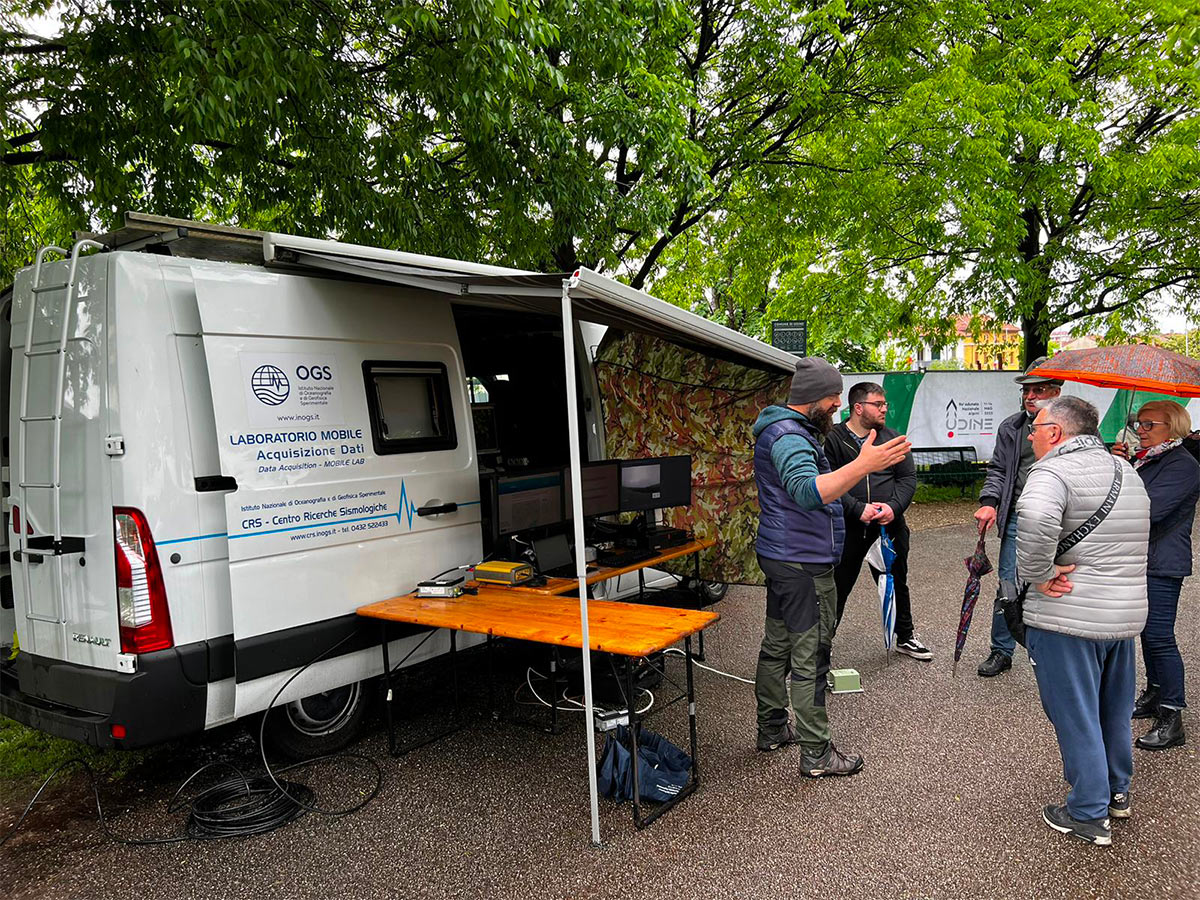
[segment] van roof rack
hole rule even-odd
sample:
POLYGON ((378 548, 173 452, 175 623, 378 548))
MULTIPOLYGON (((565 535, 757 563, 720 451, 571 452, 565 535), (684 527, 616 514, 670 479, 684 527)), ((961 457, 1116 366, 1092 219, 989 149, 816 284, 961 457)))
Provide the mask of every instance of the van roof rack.
POLYGON ((90 239, 103 243, 109 250, 142 251, 183 257, 263 265, 263 237, 266 232, 138 212, 125 212, 123 227, 105 233, 75 232, 74 240, 90 239))

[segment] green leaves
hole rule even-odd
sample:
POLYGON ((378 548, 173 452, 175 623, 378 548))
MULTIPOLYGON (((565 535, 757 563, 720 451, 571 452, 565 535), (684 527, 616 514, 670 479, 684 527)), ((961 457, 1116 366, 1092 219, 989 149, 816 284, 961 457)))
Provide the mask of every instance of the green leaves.
POLYGON ((924 309, 931 280, 944 300, 931 308, 945 313, 990 311, 1003 320, 1030 320, 1043 347, 1053 327, 1074 321, 1105 328, 1111 313, 1135 321, 1155 297, 1175 303, 1194 301, 1198 283, 1195 197, 1200 195, 1200 170, 1196 166, 1196 82, 1193 70, 1163 60, 1159 47, 1167 24, 1159 4, 1116 0, 1049 0, 1040 4, 946 2, 927 36, 912 51, 923 62, 898 101, 843 123, 828 148, 850 169, 857 160, 867 164, 825 184, 822 196, 841 209, 843 226, 825 237, 838 249, 835 272, 841 281, 865 278, 897 300, 924 309))
POLYGON ((544 270, 594 266, 749 333, 765 335, 771 318, 809 318, 814 348, 879 362, 889 337, 936 342, 958 313, 1026 319, 1043 341, 1059 323, 1135 326, 1156 296, 1186 307, 1197 300, 1200 175, 1200 70, 1195 65, 1196 12, 1178 0, 889 0, 868 4, 782 4, 774 0, 292 0, 106 0, 56 5, 61 33, 50 40, 27 33, 26 20, 48 4, 26 0, 0 15, 0 189, 7 231, 29 237, 6 245, 1 281, 48 226, 106 226, 125 208, 198 217, 544 270))

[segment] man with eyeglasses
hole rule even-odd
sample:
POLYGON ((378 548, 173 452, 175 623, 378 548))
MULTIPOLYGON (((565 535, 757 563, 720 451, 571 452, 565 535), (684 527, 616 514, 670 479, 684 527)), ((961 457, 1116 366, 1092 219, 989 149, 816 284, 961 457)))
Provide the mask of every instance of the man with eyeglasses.
POLYGON ((979 677, 994 677, 1011 668, 1016 642, 1010 633, 1004 618, 1002 599, 1008 596, 1015 597, 1017 592, 1016 540, 1017 526, 1016 504, 1035 461, 1030 435, 1033 421, 1039 411, 1039 404, 1059 396, 1064 381, 1028 374, 1046 361, 1048 357, 1040 357, 1028 365, 1022 375, 1013 380, 1021 386, 1022 409, 1001 422, 997 429, 995 445, 979 500, 980 506, 974 516, 981 533, 995 525, 1001 539, 998 564, 999 583, 993 611, 990 654, 977 670, 979 677))
POLYGON ((1022 580, 1031 583, 1022 611, 1026 641, 1044 709, 1055 730, 1069 791, 1065 804, 1045 806, 1042 819, 1054 830, 1103 847, 1112 843, 1111 819, 1131 817, 1130 786, 1133 769, 1132 737, 1129 723, 1134 704, 1136 653, 1134 642, 1147 621, 1147 553, 1152 503, 1144 485, 1125 462, 1110 456, 1099 436, 1097 408, 1078 397, 1061 397, 1040 408, 1029 441, 1037 459, 1019 500, 1018 566, 1022 580))
MULTIPOLYGON (((915 493, 916 483, 915 466, 910 452, 894 465, 869 475, 853 485, 841 499, 846 530, 842 557, 834 573, 837 592, 837 621, 839 625, 849 596, 859 576, 864 558, 884 527, 892 539, 896 556, 892 565, 896 614, 894 647, 899 652, 921 661, 931 661, 934 654, 914 635, 910 593, 907 581, 910 532, 903 516, 915 493)), ((888 441, 899 434, 885 425, 888 407, 884 389, 877 383, 861 382, 852 386, 848 394, 849 418, 833 428, 825 444, 825 452, 833 468, 839 468, 856 458, 869 434, 874 430, 878 441, 888 441)))

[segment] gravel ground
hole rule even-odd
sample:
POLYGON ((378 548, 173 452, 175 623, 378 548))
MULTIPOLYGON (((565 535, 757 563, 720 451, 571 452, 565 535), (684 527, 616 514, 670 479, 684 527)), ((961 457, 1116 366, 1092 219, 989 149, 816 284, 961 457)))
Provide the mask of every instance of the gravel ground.
MULTIPOLYGON (((987 608, 975 621, 957 679, 951 676, 953 641, 973 529, 960 524, 937 527, 931 514, 914 540, 911 573, 918 630, 937 655, 931 664, 884 656, 867 579, 860 583, 835 644, 835 664, 859 669, 866 691, 829 699, 837 744, 865 754, 867 769, 855 778, 811 781, 798 776, 798 748, 767 755, 754 752, 754 706, 751 686, 697 671, 703 783, 697 793, 645 832, 633 829, 628 808, 601 801, 602 848, 590 846, 583 730, 577 721, 556 737, 482 717, 452 736, 393 761, 379 732, 358 745, 384 769, 383 791, 365 809, 341 819, 311 815, 275 833, 248 839, 135 849, 114 844, 98 833, 85 781, 68 783, 2 853, 0 895, 11 897, 317 897, 742 898, 746 896, 856 898, 1025 898, 1200 897, 1200 772, 1195 755, 1200 721, 1189 713, 1192 743, 1165 753, 1136 752, 1133 819, 1115 823, 1112 848, 1095 848, 1052 832, 1039 819, 1042 805, 1061 801, 1065 791, 1053 732, 1042 713, 1028 660, 1020 651, 1013 671, 987 681, 973 673, 988 646, 987 608)), ((250 765, 252 746, 235 731, 155 757, 154 765, 104 792, 117 831, 126 835, 177 832, 180 819, 164 809, 181 778, 219 751, 250 765)), ((762 588, 735 587, 718 607, 723 617, 705 639, 709 665, 751 676, 761 633, 762 588)), ((370 786, 362 770, 348 765, 313 772, 309 780, 329 807, 349 804, 370 786)), ((1199 582, 1186 582, 1178 635, 1196 687, 1199 582)), ((686 739, 683 709, 676 704, 650 723, 682 744, 686 739)), ((0 812, 0 832, 14 821, 20 805, 0 812)), ((961 523, 965 515, 954 509, 940 518, 961 523)), ((995 588, 991 575, 984 583, 984 604, 995 588)), ((438 727, 436 718, 411 724, 438 727)))

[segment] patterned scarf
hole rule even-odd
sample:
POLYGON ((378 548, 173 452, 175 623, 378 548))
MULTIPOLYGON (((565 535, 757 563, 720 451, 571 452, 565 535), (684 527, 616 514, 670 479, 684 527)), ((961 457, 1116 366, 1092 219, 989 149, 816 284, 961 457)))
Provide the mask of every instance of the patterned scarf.
POLYGON ((1182 439, 1172 439, 1151 447, 1136 451, 1132 463, 1135 470, 1139 468, 1146 462, 1151 459, 1155 458, 1182 444, 1182 439))

